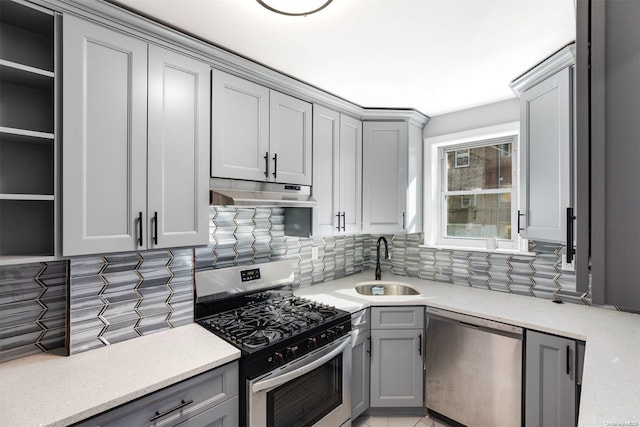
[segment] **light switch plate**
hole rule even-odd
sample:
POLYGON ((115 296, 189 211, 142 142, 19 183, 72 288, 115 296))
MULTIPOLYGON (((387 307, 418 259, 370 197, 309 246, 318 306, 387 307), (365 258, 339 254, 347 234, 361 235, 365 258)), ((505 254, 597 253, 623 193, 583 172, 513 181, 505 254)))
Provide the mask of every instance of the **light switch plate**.
POLYGON ((573 259, 571 263, 567 263, 566 254, 562 254, 562 263, 561 270, 566 271, 574 272, 575 270, 575 258, 573 259))

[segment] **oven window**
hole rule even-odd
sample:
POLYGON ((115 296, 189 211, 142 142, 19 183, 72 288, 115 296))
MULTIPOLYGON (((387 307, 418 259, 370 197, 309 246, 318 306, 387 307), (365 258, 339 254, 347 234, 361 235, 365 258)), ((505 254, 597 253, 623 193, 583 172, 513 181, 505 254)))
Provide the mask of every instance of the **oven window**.
POLYGON ((342 373, 343 369, 342 362, 342 354, 314 370, 279 387, 267 393, 267 427, 275 427, 311 426, 342 404, 342 373))

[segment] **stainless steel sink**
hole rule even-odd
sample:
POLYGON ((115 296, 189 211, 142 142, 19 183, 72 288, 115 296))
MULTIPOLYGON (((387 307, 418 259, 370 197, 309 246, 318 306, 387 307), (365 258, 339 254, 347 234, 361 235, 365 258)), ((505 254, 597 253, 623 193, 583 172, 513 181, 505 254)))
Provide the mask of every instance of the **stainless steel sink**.
POLYGON ((375 296, 396 296, 419 295, 420 293, 415 289, 401 282, 379 281, 372 281, 368 282, 362 282, 356 285, 355 289, 360 295, 375 296))

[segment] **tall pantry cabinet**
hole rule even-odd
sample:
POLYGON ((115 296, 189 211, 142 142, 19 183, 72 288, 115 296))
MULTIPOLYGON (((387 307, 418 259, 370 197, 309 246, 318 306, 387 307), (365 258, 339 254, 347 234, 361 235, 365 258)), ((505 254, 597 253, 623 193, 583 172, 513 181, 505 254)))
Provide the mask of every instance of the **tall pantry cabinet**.
MULTIPOLYGON (((583 159, 578 165, 578 193, 590 201, 590 226, 577 232, 590 237, 591 258, 590 263, 592 303, 605 304, 640 311, 640 264, 637 259, 640 248, 640 228, 637 223, 640 212, 640 193, 637 187, 640 177, 640 53, 640 2, 621 0, 577 0, 577 80, 579 156, 583 159)), ((590 290, 584 285, 583 292, 590 290)))
POLYGON ((59 65, 56 60, 56 35, 60 20, 52 11, 25 3, 3 0, 0 4, 0 265, 24 262, 49 261, 56 257, 57 209, 59 198, 57 178, 58 134, 56 101, 59 91, 59 65))
POLYGON ((63 123, 65 147, 63 162, 63 256, 207 244, 208 168, 210 69, 207 64, 134 37, 70 15, 64 15, 63 50, 65 96, 63 106, 65 113, 63 123))

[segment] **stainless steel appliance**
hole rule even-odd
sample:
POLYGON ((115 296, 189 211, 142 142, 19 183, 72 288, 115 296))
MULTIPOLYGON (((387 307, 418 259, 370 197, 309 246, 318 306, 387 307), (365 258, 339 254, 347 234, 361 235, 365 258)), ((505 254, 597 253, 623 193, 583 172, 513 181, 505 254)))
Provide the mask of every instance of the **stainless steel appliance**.
POLYGON ((293 280, 292 265, 290 260, 200 272, 196 272, 196 295, 195 316, 197 323, 241 349, 240 370, 240 425, 254 427, 270 427, 317 426, 337 427, 350 422, 351 404, 351 317, 348 312, 293 296, 290 285, 293 280))
POLYGON ((514 326, 439 309, 427 307, 426 362, 426 383, 425 390, 427 410, 431 413, 468 426, 507 427, 522 425, 522 329, 514 326))

